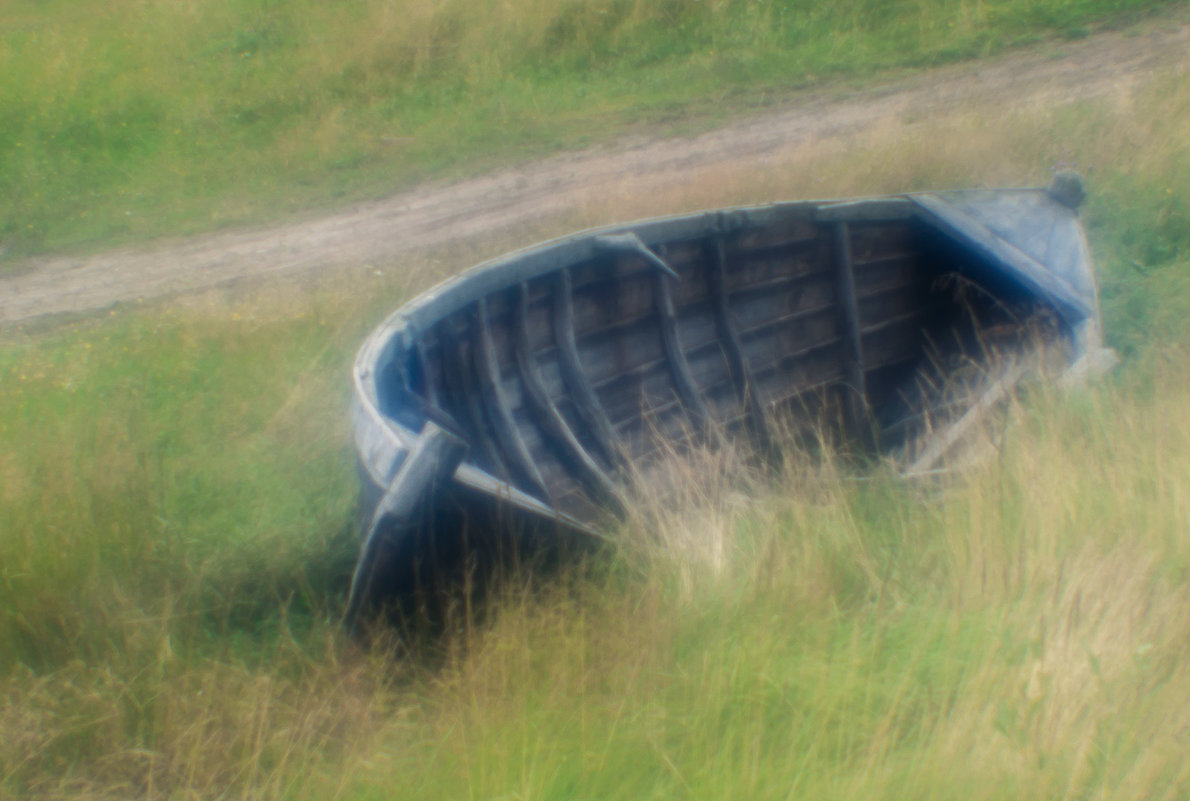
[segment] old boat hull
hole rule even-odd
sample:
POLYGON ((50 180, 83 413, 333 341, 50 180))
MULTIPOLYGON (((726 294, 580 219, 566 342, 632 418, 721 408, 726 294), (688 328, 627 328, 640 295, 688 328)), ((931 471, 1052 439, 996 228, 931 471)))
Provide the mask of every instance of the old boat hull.
MULTIPOLYGON (((364 602, 373 561, 407 557, 368 555, 378 541, 389 543, 434 524, 441 498, 452 498, 596 534, 627 476, 673 443, 691 442, 709 431, 771 444, 774 427, 791 419, 831 425, 885 450, 902 448, 939 419, 962 420, 930 393, 953 364, 981 364, 995 355, 990 339, 1016 348, 1027 328, 1041 329, 1064 369, 1083 371, 1101 352, 1097 296, 1089 252, 1077 211, 1082 185, 1065 176, 1048 189, 969 190, 826 202, 793 202, 699 213, 608 227, 537 245, 482 264, 416 298, 389 317, 364 343, 354 367, 353 427, 364 491, 365 542, 352 595, 354 611, 364 602), (439 461, 409 466, 421 443, 439 461)), ((928 449, 909 460, 920 470, 939 460, 928 449)))

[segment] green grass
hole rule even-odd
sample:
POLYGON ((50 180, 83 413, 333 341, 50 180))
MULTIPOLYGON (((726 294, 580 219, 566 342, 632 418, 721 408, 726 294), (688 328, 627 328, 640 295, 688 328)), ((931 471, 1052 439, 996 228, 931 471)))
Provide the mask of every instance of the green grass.
POLYGON ((378 195, 430 175, 446 175, 606 138, 633 125, 716 118, 806 85, 976 57, 1047 37, 1075 37, 1104 26, 1124 24, 1175 2, 1152 0, 854 0, 829 4, 770 1, 517 0, 507 3, 410 0, 367 0, 350 4, 221 0, 186 3, 72 3, 13 0, 0 9, 0 259, 60 249, 90 249, 163 234, 192 232, 378 195))
POLYGON ((0 664, 55 665, 68 658, 95 659, 109 652, 111 633, 92 615, 113 600, 123 610, 151 616, 167 613, 169 604, 183 604, 198 624, 254 628, 283 601, 306 605, 300 573, 335 568, 319 562, 326 547, 347 537, 340 559, 352 560, 346 527, 355 479, 345 441, 345 390, 336 370, 361 331, 305 317, 262 320, 239 314, 219 321, 219 335, 211 335, 206 314, 155 312, 82 323, 23 346, 7 347, 1 356, 0 469, 4 507, 0 560, 3 564, 0 664))
POLYGON ((934 116, 922 127, 893 121, 845 140, 796 147, 760 169, 710 169, 640 197, 592 202, 564 227, 722 203, 958 185, 1039 183, 1051 167, 1075 163, 1093 190, 1084 213, 1100 269, 1106 332, 1127 362, 1091 389, 1034 393, 1013 408, 998 456, 968 476, 936 485, 905 484, 883 474, 861 482, 830 466, 793 463, 775 480, 714 462, 687 485, 687 507, 641 506, 620 531, 624 546, 546 582, 515 576, 485 621, 462 618, 426 661, 394 657, 387 642, 362 650, 336 628, 354 555, 352 459, 346 420, 348 362, 365 331, 404 296, 522 237, 432 253, 437 268, 411 262, 310 294, 264 290, 231 301, 217 294, 2 334, 0 378, 0 798, 697 798, 1176 799, 1190 795, 1185 749, 1190 717, 1190 416, 1190 78, 1160 75, 1128 98, 1012 112, 974 107, 934 116))

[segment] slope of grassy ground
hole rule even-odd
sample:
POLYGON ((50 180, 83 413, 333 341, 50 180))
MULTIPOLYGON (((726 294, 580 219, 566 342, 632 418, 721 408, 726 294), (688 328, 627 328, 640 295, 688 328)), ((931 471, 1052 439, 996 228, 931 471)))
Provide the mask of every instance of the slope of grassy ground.
MULTIPOLYGON (((516 581, 482 624, 462 617, 430 662, 391 657, 383 644, 364 652, 335 628, 354 553, 352 466, 345 419, 347 362, 368 326, 410 290, 413 265, 391 265, 376 284, 297 295, 211 296, 5 337, 0 365, 0 796, 19 798, 856 798, 1184 798, 1189 792, 1190 673, 1190 376, 1190 78, 1170 75, 1116 101, 1022 110, 970 109, 914 126, 891 125, 862 134, 844 153, 822 146, 746 174, 707 173, 674 192, 613 202, 618 216, 810 193, 826 180, 840 194, 969 182, 1034 184, 1061 161, 1084 170, 1093 191, 1084 213, 1100 266, 1106 331, 1127 361, 1095 388, 1032 395, 1016 406, 995 459, 969 476, 935 486, 907 485, 885 475, 858 483, 827 465, 790 464, 776 484, 708 470, 682 510, 642 507, 623 528, 624 548, 545 584, 516 581)), ((445 274, 477 259, 472 248, 435 253, 445 274)))
POLYGON ((340 3, 209 0, 185 3, 106 2, 72 3, 13 0, 0 7, 0 259, 48 250, 96 247, 155 235, 196 231, 384 193, 414 180, 587 142, 642 123, 678 124, 747 109, 799 86, 975 57, 1047 37, 1076 37, 1177 4, 1169 0, 857 0, 824 4, 770 0, 566 0, 516 0, 509 2, 386 0, 340 3))

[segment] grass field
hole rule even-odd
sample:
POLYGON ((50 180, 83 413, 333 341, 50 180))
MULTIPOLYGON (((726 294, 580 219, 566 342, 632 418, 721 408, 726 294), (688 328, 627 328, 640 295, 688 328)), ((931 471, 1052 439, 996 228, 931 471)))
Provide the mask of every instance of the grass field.
POLYGON ((826 5, 778 0, 513 0, 506 2, 383 0, 328 4, 305 0, 204 0, 184 3, 142 2, 75 3, 11 0, 0 7, 0 261, 47 250, 88 249, 165 234, 189 233, 382 194, 430 175, 451 175, 608 137, 636 125, 656 130, 712 124, 715 119, 781 98, 797 88, 976 57, 1048 37, 1076 38, 1177 4, 1168 0, 851 0, 826 5))
MULTIPOLYGON (((1099 264, 1106 332, 1126 361, 1100 384, 1073 392, 1036 392, 1015 405, 997 457, 965 477, 927 487, 878 474, 862 482, 829 464, 789 463, 776 481, 710 465, 681 510, 642 505, 620 531, 624 545, 547 582, 514 575, 485 621, 460 616, 453 631, 420 659, 394 657, 388 642, 364 650, 336 628, 354 555, 354 476, 346 421, 347 365, 362 335, 403 296, 492 252, 552 232, 535 229, 385 267, 374 283, 205 295, 0 334, 0 798, 292 799, 467 798, 691 798, 1180 799, 1190 788, 1190 415, 1190 76, 1166 75, 1113 100, 1024 109, 968 108, 789 151, 776 163, 730 174, 715 170, 645 197, 613 197, 582 210, 564 228, 620 217, 779 197, 893 191, 934 185, 1044 183, 1051 167, 1074 164, 1093 190, 1084 214, 1099 264)), ((134 7, 116 4, 93 20, 100 31, 134 7)), ((34 17, 67 6, 6 6, 34 17)))

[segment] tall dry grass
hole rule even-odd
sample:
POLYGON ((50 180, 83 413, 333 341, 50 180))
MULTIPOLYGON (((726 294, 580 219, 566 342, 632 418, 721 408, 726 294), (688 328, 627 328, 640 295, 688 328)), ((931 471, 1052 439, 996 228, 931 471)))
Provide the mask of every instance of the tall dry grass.
POLYGON ((789 464, 779 477, 744 476, 731 458, 693 472, 679 465, 683 504, 637 509, 625 533, 630 549, 645 549, 633 582, 620 575, 601 576, 596 593, 563 585, 553 602, 511 603, 494 626, 479 633, 442 676, 436 733, 454 750, 441 762, 468 765, 465 775, 434 788, 454 794, 562 796, 573 790, 599 797, 683 794, 699 796, 1070 798, 1179 797, 1190 787, 1190 772, 1178 755, 1186 738, 1188 608, 1186 498, 1190 480, 1190 430, 1178 412, 1190 384, 1181 371, 1163 372, 1152 392, 1117 386, 1073 395, 1036 393, 1016 406, 999 458, 958 482, 908 488, 887 475, 858 483, 831 465, 789 464))

